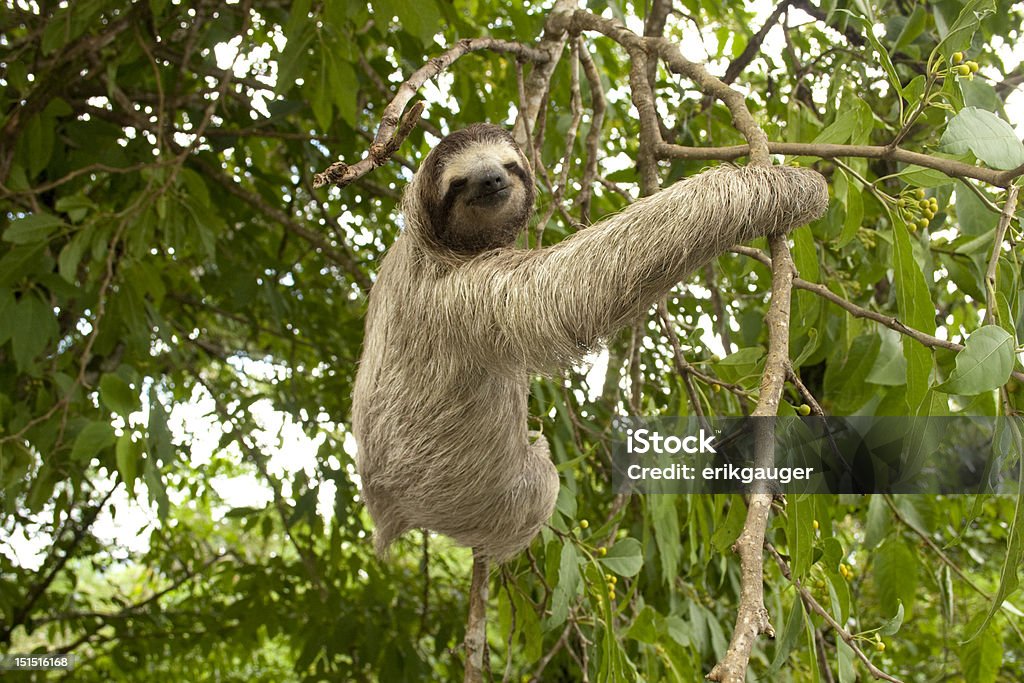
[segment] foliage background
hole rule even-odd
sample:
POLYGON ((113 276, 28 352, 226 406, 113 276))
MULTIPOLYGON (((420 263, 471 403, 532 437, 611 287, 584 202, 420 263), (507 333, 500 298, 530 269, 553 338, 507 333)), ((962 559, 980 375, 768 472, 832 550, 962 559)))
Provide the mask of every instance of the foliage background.
MULTIPOLYGON (((426 117, 391 162, 343 190, 312 191, 311 176, 336 159, 360 159, 395 88, 407 75, 460 38, 491 36, 530 43, 543 33, 547 5, 476 0, 371 3, 256 0, 236 3, 98 0, 5 3, 0 17, 0 652, 73 651, 82 658, 72 680, 457 680, 468 583, 468 551, 411 533, 387 564, 373 558, 353 470, 347 418, 367 292, 382 253, 396 237, 399 189, 440 133, 480 120, 512 124, 518 96, 516 60, 484 51, 462 57, 426 92, 426 117), (259 482, 250 499, 228 495, 225 482, 259 482), (134 524, 142 529, 134 543, 110 530, 134 524)), ((699 680, 724 651, 735 612, 738 573, 729 548, 743 521, 743 501, 728 497, 613 497, 605 435, 615 413, 690 414, 670 341, 655 317, 609 341, 606 380, 592 387, 581 370, 533 383, 531 411, 547 435, 564 482, 552 528, 492 582, 490 648, 495 677, 552 680, 699 680)), ((998 303, 999 350, 959 395, 933 389, 954 370, 955 352, 921 345, 804 290, 794 293, 791 345, 798 374, 828 413, 1014 415, 1023 392, 1007 369, 1024 328, 1019 211, 991 294, 984 280, 1006 191, 995 186, 854 155, 837 160, 800 157, 828 176, 834 200, 825 219, 792 235, 800 276, 861 307, 961 343, 982 326, 989 296, 998 303), (893 200, 921 186, 939 205, 927 228, 910 231, 893 200)), ((886 145, 920 105, 901 146, 970 163, 986 154, 942 139, 956 113, 973 106, 999 117, 1024 78, 1004 47, 1020 41, 1024 8, 1008 2, 969 2, 966 28, 950 36, 963 2, 798 2, 783 2, 789 28, 771 53, 751 40, 767 16, 741 2, 677 2, 664 31, 718 74, 738 64, 738 81, 772 141, 886 145), (954 47, 982 65, 977 77, 941 77, 926 91, 930 55, 944 71, 954 47)), ((1015 681, 1024 679, 1024 646, 1016 585, 1022 546, 1019 501, 1012 497, 814 497, 774 516, 769 535, 819 601, 854 634, 878 667, 905 680, 1015 681)), ((759 382, 769 271, 754 259, 729 253, 688 282, 667 305, 682 356, 706 379, 691 378, 707 413, 740 415, 759 382)), ((770 561, 765 568, 766 602, 780 637, 758 644, 751 667, 758 677, 782 681, 865 680, 867 672, 819 617, 807 615, 790 583, 770 561)), ((590 216, 605 216, 637 195, 637 124, 628 89, 629 59, 613 41, 589 35, 584 43, 598 70, 608 104, 598 138, 603 182, 594 186, 590 216)), ((563 197, 552 198, 573 121, 570 59, 554 72, 540 154, 552 177, 540 183, 545 245, 576 229, 594 98, 587 80, 563 197)), ((660 70, 653 75, 667 141, 699 146, 742 144, 723 106, 705 102, 687 83, 660 70)), ((646 6, 594 0, 585 6, 643 31, 646 6)), ((662 184, 699 171, 708 161, 661 162, 662 184)), ((1003 138, 995 162, 1012 169, 1016 149, 1003 138)), ((789 387, 784 413, 805 401, 789 387)))

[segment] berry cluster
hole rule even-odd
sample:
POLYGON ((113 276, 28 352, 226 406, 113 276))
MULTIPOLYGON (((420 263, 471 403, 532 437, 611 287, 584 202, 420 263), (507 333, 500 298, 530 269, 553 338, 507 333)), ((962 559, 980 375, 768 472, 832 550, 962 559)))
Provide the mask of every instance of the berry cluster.
POLYGON ((918 188, 912 192, 903 192, 897 202, 897 206, 901 216, 908 226, 911 232, 928 227, 931 220, 937 214, 939 207, 936 197, 926 198, 924 189, 918 188))
POLYGON ((979 64, 974 61, 964 61, 964 53, 957 51, 951 57, 951 66, 949 71, 952 75, 964 77, 969 79, 973 79, 974 75, 979 69, 979 64))

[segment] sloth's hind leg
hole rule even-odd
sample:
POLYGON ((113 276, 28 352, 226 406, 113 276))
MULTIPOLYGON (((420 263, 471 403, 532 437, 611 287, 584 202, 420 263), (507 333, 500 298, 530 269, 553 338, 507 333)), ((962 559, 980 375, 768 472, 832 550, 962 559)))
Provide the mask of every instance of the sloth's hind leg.
POLYGON ((538 432, 530 432, 528 449, 521 472, 511 487, 494 504, 493 509, 502 511, 494 517, 506 521, 499 533, 495 533, 489 546, 483 549, 491 558, 497 561, 508 559, 524 550, 553 512, 559 488, 559 478, 551 459, 547 440, 538 432))

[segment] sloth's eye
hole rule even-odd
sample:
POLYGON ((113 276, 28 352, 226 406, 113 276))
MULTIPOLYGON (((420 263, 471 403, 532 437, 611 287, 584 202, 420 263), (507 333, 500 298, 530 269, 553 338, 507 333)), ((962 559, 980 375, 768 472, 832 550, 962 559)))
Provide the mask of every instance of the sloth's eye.
POLYGON ((510 162, 505 164, 504 163, 504 168, 511 171, 518 167, 518 163, 516 162, 510 162))
POLYGON ((458 178, 451 181, 450 185, 450 189, 460 189, 466 185, 469 179, 465 178, 458 178))

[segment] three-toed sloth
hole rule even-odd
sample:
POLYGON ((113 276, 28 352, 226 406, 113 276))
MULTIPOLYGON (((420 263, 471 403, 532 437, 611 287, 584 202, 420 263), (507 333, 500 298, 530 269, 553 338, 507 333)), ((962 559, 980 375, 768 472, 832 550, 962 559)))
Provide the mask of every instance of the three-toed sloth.
POLYGON ((829 200, 824 179, 811 170, 788 167, 720 166, 681 181, 542 250, 516 248, 513 243, 533 214, 535 194, 532 169, 508 131, 494 125, 478 124, 448 135, 429 153, 403 194, 404 231, 386 254, 369 298, 364 347, 353 396, 353 426, 364 499, 375 524, 375 547, 381 553, 406 529, 424 528, 445 534, 489 559, 502 561, 524 549, 551 514, 560 484, 545 440, 527 432, 528 382, 533 373, 551 373, 578 360, 610 334, 645 315, 651 306, 689 273, 736 243, 787 230, 821 216, 829 200))

